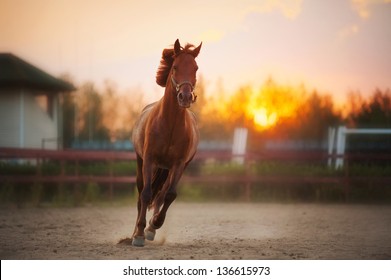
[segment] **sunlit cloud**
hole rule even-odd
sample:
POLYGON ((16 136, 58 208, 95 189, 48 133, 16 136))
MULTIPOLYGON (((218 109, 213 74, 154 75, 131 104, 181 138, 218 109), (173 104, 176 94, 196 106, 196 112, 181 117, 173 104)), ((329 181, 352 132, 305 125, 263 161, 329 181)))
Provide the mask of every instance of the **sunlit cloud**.
POLYGON ((342 40, 349 38, 355 35, 359 32, 359 26, 356 24, 350 24, 352 25, 348 25, 341 29, 338 33, 338 38, 342 40))
MULTIPOLYGON (((155 84, 155 76, 162 50, 174 43, 177 37, 182 44, 189 43, 196 45, 204 43, 198 60, 200 72, 213 88, 219 79, 223 80, 226 91, 231 92, 243 84, 257 85, 268 76, 287 83, 301 81, 313 87, 324 88, 338 94, 350 87, 368 90, 376 86, 389 86, 390 59, 388 54, 390 42, 387 30, 391 0, 345 0, 341 1, 307 0, 215 0, 184 1, 178 0, 155 1, 117 0, 71 0, 63 1, 41 0, 0 0, 0 51, 13 53, 56 75, 67 72, 75 78, 75 82, 90 81, 101 83, 107 78, 116 81, 120 90, 135 86, 142 88, 148 95, 161 97, 162 89, 155 84)), ((254 119, 261 122, 269 117, 273 120, 273 111, 259 103, 254 119)))
POLYGON ((204 3, 208 8, 197 15, 202 16, 202 21, 198 23, 197 26, 206 29, 193 38, 197 41, 210 42, 220 42, 228 34, 233 31, 241 28, 243 22, 247 15, 254 13, 263 14, 275 12, 281 13, 285 18, 294 19, 298 17, 301 12, 303 0, 245 0, 240 2, 240 6, 237 5, 237 1, 234 0, 230 1, 224 1, 224 10, 221 14, 221 5, 220 1, 204 3), (210 19, 216 16, 218 14, 218 21, 213 23, 213 27, 211 27, 210 19))
POLYGON ((196 41, 202 41, 203 43, 210 42, 217 42, 221 40, 224 36, 224 32, 222 30, 214 29, 208 29, 201 33, 196 39, 196 41))
POLYGON ((371 7, 378 4, 391 3, 391 0, 351 0, 352 8, 357 12, 360 17, 365 19, 370 17, 371 13, 371 7))
POLYGON ((276 11, 276 10, 281 12, 285 17, 291 19, 295 19, 300 13, 302 9, 302 6, 303 0, 265 0, 263 1, 254 1, 254 3, 253 4, 249 6, 249 8, 248 12, 253 12, 266 13, 276 11))

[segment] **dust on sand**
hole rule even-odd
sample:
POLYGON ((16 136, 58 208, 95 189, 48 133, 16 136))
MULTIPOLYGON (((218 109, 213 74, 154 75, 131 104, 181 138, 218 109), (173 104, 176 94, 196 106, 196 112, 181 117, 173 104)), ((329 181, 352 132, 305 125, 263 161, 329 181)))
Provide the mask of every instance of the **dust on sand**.
POLYGON ((136 215, 136 206, 121 207, 45 208, 32 208, 18 209, 4 208, 0 209, 0 259, 391 259, 391 205, 336 205, 314 204, 262 204, 240 203, 189 203, 177 202, 170 208, 163 228, 157 231, 156 240, 141 248, 132 247, 126 242, 119 244, 120 240, 129 237, 133 231, 136 215))

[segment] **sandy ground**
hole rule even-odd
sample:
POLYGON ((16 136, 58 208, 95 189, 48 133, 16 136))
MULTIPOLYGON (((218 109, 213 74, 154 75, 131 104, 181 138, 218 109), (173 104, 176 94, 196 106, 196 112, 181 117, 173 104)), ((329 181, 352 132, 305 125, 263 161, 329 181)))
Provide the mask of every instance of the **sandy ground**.
POLYGON ((7 259, 391 259, 391 206, 359 205, 287 204, 206 203, 175 203, 169 210, 166 223, 158 232, 155 242, 148 242, 142 249, 123 244, 118 244, 119 240, 129 236, 133 230, 136 213, 135 206, 121 207, 46 208, 0 209, 0 259, 7 259))

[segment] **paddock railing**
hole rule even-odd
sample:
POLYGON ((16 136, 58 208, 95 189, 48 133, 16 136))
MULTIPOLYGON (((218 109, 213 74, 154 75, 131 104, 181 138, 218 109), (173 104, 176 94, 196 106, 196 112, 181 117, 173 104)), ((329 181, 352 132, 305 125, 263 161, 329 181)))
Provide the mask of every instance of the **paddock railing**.
MULTIPOLYGON (((136 175, 118 175, 113 172, 113 163, 117 161, 136 161, 136 153, 128 151, 102 151, 68 150, 54 150, 7 148, 0 148, 0 184, 5 182, 16 183, 55 183, 62 184, 69 183, 73 184, 93 182, 99 184, 107 184, 110 188, 111 195, 115 184, 136 184, 136 175), (35 169, 35 174, 20 174, 16 175, 8 174, 1 170, 1 162, 24 162, 30 162, 35 169), (88 175, 80 173, 80 168, 84 162, 106 162, 109 170, 102 175, 88 175), (45 161, 54 161, 59 162, 59 174, 51 175, 44 174, 41 167, 45 161), (73 174, 66 170, 66 163, 74 163, 73 174)), ((370 180, 375 183, 384 184, 391 184, 391 175, 378 177, 374 176, 350 176, 349 164, 346 164, 338 174, 328 175, 281 175, 256 174, 247 171, 239 175, 200 175, 189 172, 183 176, 182 182, 195 183, 220 183, 237 182, 244 186, 246 196, 250 196, 252 184, 262 182, 300 184, 316 183, 339 184, 348 185, 352 182, 370 180)), ((292 162, 307 162, 326 165, 330 160, 334 161, 342 157, 347 162, 353 160, 362 161, 373 160, 391 163, 391 154, 339 155, 330 155, 326 152, 313 152, 266 151, 257 153, 248 153, 243 156, 244 170, 251 169, 246 167, 255 162, 269 161, 292 162)), ((228 151, 198 151, 193 162, 210 162, 223 163, 234 161, 237 156, 228 151)))

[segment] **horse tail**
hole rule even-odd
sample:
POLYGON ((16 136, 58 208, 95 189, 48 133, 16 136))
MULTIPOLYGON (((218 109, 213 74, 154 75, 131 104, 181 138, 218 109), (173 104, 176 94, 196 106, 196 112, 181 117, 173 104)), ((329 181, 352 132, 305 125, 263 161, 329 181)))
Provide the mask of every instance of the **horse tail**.
POLYGON ((167 169, 158 168, 155 172, 153 176, 152 185, 152 198, 150 202, 149 208, 151 207, 157 195, 161 190, 164 184, 168 177, 169 170, 167 169))

